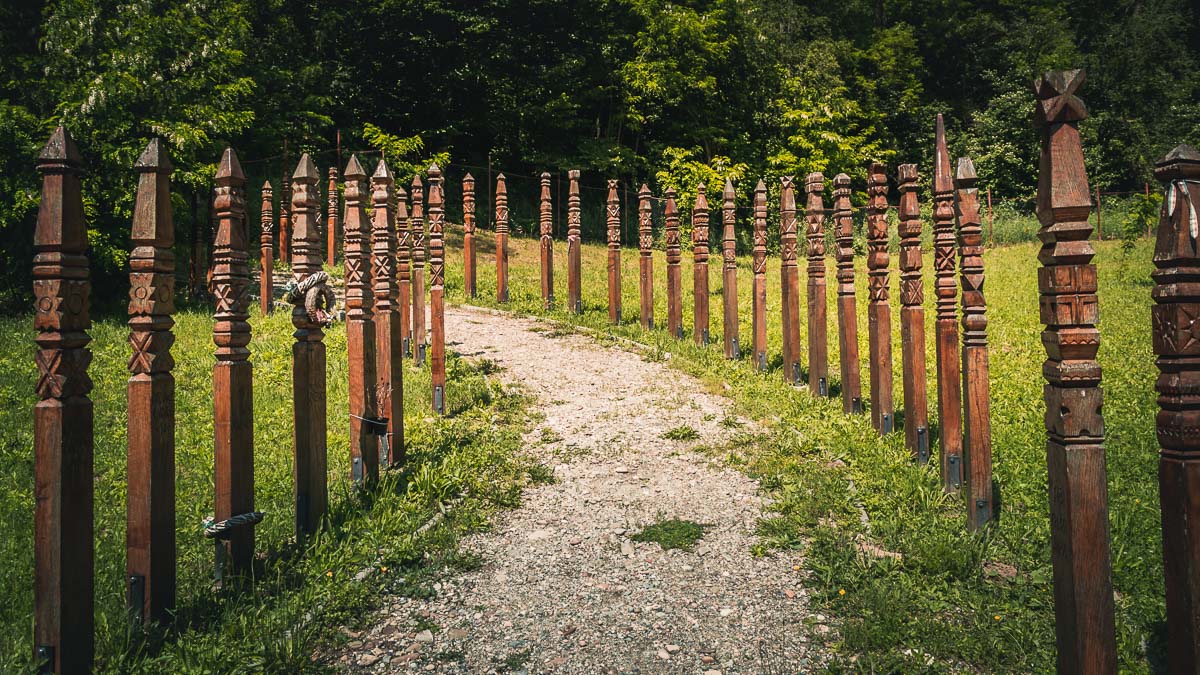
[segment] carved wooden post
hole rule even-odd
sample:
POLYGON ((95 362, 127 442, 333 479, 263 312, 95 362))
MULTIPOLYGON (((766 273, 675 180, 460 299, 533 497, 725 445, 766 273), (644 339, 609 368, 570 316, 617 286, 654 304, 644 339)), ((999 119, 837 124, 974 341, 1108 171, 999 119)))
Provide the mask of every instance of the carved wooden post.
POLYGON ((607 184, 608 188, 606 212, 608 263, 608 292, 609 322, 613 324, 619 324, 621 320, 621 272, 620 229, 621 225, 619 200, 617 192, 618 180, 608 180, 607 184))
POLYGON ((783 359, 783 374, 785 381, 794 385, 801 384, 801 369, 799 353, 799 331, 798 318, 799 312, 797 250, 797 227, 793 177, 787 176, 781 179, 780 231, 781 245, 781 296, 783 359))
POLYGON ((929 449, 925 327, 922 267, 921 231, 922 225, 917 193, 918 170, 916 164, 904 164, 899 166, 899 181, 900 199, 898 232, 900 239, 900 314, 902 346, 905 445, 921 465, 929 461, 929 449))
POLYGON ((439 414, 445 414, 445 385, 446 381, 444 321, 444 214, 443 179, 440 168, 435 162, 428 168, 428 175, 431 183, 429 196, 430 254, 431 352, 430 360, 432 395, 432 409, 439 414))
POLYGON ((290 200, 292 193, 292 188, 290 179, 285 175, 282 184, 282 189, 280 205, 279 246, 281 263, 291 266, 291 241, 292 237, 290 200))
POLYGON ((464 286, 469 298, 477 297, 477 255, 475 243, 476 218, 475 209, 474 179, 471 174, 467 173, 462 180, 463 193, 464 259, 464 286))
POLYGON ((853 227, 850 180, 848 175, 841 173, 834 177, 834 209, 837 278, 838 284, 837 290, 841 387, 844 413, 858 413, 862 411, 856 305, 855 296, 853 250, 853 227))
POLYGON ((508 273, 508 255, 509 213, 506 186, 506 178, 502 172, 496 177, 495 198, 495 211, 496 229, 495 234, 497 277, 497 301, 503 303, 509 302, 508 273))
POLYGON ((412 242, 412 268, 411 277, 412 315, 411 351, 415 365, 420 366, 425 363, 426 347, 425 302, 425 271, 427 254, 424 209, 424 196, 423 185, 419 175, 415 175, 412 184, 412 210, 409 225, 412 242))
POLYGON ((273 191, 270 182, 265 181, 262 188, 260 250, 260 311, 265 316, 273 311, 274 290, 273 275, 274 254, 272 239, 274 232, 273 201, 273 191))
POLYGON ((401 185, 395 185, 396 205, 397 254, 396 259, 398 282, 398 309, 399 315, 401 348, 404 355, 411 355, 412 325, 411 309, 412 305, 411 289, 412 285, 412 242, 407 193, 401 185))
POLYGON ((766 252, 767 202, 767 189, 765 183, 760 179, 755 189, 754 201, 753 250, 753 279, 752 318, 754 366, 759 371, 766 371, 767 332, 766 313, 766 252))
POLYGON ((942 116, 937 116, 935 139, 934 210, 933 217, 936 307, 936 353, 938 384, 939 438, 943 485, 946 490, 957 490, 961 486, 962 444, 962 412, 961 371, 956 311, 957 284, 955 278, 955 245, 953 200, 954 194, 942 116))
POLYGON ((543 303, 543 309, 548 310, 552 307, 554 299, 553 286, 553 218, 550 185, 550 176, 549 172, 542 172, 541 177, 540 210, 540 246, 541 284, 543 303))
POLYGON ((336 263, 337 247, 337 234, 339 227, 338 217, 339 211, 339 203, 337 187, 337 166, 330 166, 328 173, 328 187, 327 191, 328 201, 326 230, 327 240, 327 259, 330 264, 336 263))
POLYGON ((874 161, 869 169, 867 219, 869 294, 868 316, 869 366, 871 393, 871 415, 874 426, 881 434, 892 432, 894 425, 891 329, 889 295, 890 257, 887 250, 888 238, 886 214, 887 208, 887 182, 884 165, 874 161))
POLYGON ((579 188, 579 177, 580 173, 577 169, 568 171, 569 183, 568 206, 568 300, 569 310, 576 314, 582 313, 581 294, 581 212, 579 188))
POLYGON ((667 271, 667 283, 668 333, 677 339, 683 339, 681 281, 681 240, 679 226, 679 214, 676 202, 676 191, 668 187, 664 211, 665 217, 665 236, 667 271))
POLYGON ((378 427, 372 430, 378 438, 378 464, 382 467, 402 465, 404 458, 403 401, 403 347, 400 332, 400 310, 398 284, 396 277, 396 236, 392 221, 393 177, 385 162, 381 159, 372 177, 372 270, 376 359, 374 393, 376 402, 375 417, 386 419, 386 431, 378 427))
POLYGON ((984 294, 983 241, 975 170, 970 158, 959 158, 955 180, 956 196, 955 200, 962 292, 964 428, 964 444, 963 451, 965 491, 968 502, 968 526, 973 531, 993 519, 995 507, 992 480, 989 373, 984 294))
POLYGON ((1114 612, 1109 547, 1106 469, 1103 442, 1101 368, 1095 359, 1099 346, 1096 266, 1090 263, 1094 252, 1088 239, 1093 229, 1087 221, 1091 205, 1077 122, 1087 117, 1086 106, 1074 95, 1084 79, 1082 70, 1049 72, 1034 85, 1038 102, 1033 119, 1042 132, 1037 211, 1042 226, 1039 279, 1041 318, 1046 327, 1042 338, 1049 359, 1044 363, 1048 469, 1059 673, 1110 673, 1116 671, 1114 612))
POLYGON ((735 226, 736 222, 735 192, 731 180, 727 178, 723 194, 723 236, 722 243, 723 265, 723 284, 722 288, 723 304, 723 337, 726 358, 734 359, 739 358, 737 278, 735 226))
POLYGON ((815 171, 806 177, 805 187, 807 198, 805 210, 808 265, 807 306, 808 328, 809 384, 812 394, 822 397, 828 396, 828 360, 824 216, 825 212, 822 196, 824 189, 824 175, 815 171))
POLYGON ((151 141, 134 166, 140 174, 131 235, 134 247, 130 256, 130 302, 128 307, 132 356, 128 364, 131 374, 128 384, 127 539, 126 581, 128 605, 136 621, 166 621, 174 606, 176 581, 175 524, 175 382, 171 371, 174 363, 170 350, 173 343, 174 281, 174 228, 170 197, 170 176, 173 166, 159 138, 151 141))
MULTIPOLYGON (((364 202, 367 197, 367 174, 353 153, 345 169, 345 215, 343 221, 344 266, 347 344, 347 360, 349 379, 348 397, 350 429, 349 433, 352 480, 357 487, 372 485, 378 480, 378 442, 373 433, 374 428, 368 420, 375 417, 376 364, 375 341, 376 328, 373 318, 373 283, 371 275, 371 225, 367 219, 364 202)), ((331 207, 337 202, 331 199, 331 207)))
POLYGON ((692 230, 694 297, 694 339, 697 344, 703 346, 709 343, 709 286, 708 282, 709 234, 709 207, 705 192, 705 185, 702 183, 697 186, 697 194, 692 213, 692 230))
POLYGON ((35 299, 36 361, 40 373, 36 388, 39 400, 34 407, 35 501, 34 647, 36 661, 47 663, 56 672, 91 672, 93 656, 93 610, 94 552, 93 405, 88 395, 93 386, 87 371, 91 360, 90 336, 88 261, 84 254, 87 244, 80 185, 81 157, 71 137, 62 126, 57 128, 36 160, 43 177, 42 196, 34 238, 33 285, 35 299))
POLYGON ((639 190, 639 277, 640 317, 641 325, 644 330, 650 330, 654 327, 653 282, 653 266, 652 247, 653 243, 651 193, 647 185, 643 184, 639 190))
POLYGON ((293 404, 296 537, 300 540, 319 529, 327 510, 326 350, 323 341, 323 328, 329 324, 328 313, 334 303, 333 293, 326 284, 327 277, 321 268, 321 244, 315 226, 317 170, 307 152, 302 157, 293 176, 293 194, 292 279, 288 299, 294 306, 292 318, 296 340, 293 347, 293 404))
POLYGON ((1154 261, 1153 343, 1160 374, 1156 384, 1160 409, 1157 419, 1157 432, 1161 448, 1159 469, 1168 645, 1167 671, 1179 673, 1200 672, 1200 498, 1200 440, 1194 430, 1200 425, 1200 397, 1195 384, 1200 368, 1200 342, 1195 339, 1200 311, 1200 245, 1196 244, 1200 231, 1200 153, 1190 146, 1180 145, 1156 164, 1155 175, 1166 184, 1166 195, 1159 226, 1154 261))

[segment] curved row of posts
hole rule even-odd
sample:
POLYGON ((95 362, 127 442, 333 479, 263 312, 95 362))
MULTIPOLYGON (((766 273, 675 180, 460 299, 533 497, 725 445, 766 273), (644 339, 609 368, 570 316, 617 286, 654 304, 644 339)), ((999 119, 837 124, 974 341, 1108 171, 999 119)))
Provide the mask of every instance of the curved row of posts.
MULTIPOLYGON (((1087 219, 1091 204, 1078 126, 1088 111, 1077 95, 1083 72, 1050 72, 1035 83, 1035 120, 1043 135, 1038 194, 1040 312, 1044 324, 1047 451, 1059 671, 1075 673, 1116 672, 1097 322, 1096 272, 1087 219)), ((35 407, 35 647, 37 659, 53 672, 86 672, 93 655, 93 448, 88 262, 80 180, 81 156, 64 128, 58 128, 37 159, 43 182, 33 265, 39 401, 35 407)), ((383 468, 403 463, 402 358, 425 361, 426 206, 421 178, 413 179, 411 201, 381 161, 370 177, 354 156, 344 171, 343 248, 350 371, 350 449, 354 482, 369 487, 383 468)), ((1200 501, 1200 329, 1200 152, 1180 145, 1156 165, 1167 192, 1155 252, 1153 334, 1158 366, 1160 467, 1170 672, 1200 672, 1200 501)), ((169 158, 160 141, 152 140, 134 167, 139 174, 130 255, 127 591, 131 613, 136 621, 166 620, 175 603, 173 318, 175 287, 169 158)), ((940 468, 945 490, 962 490, 972 531, 994 520, 982 241, 975 171, 966 157, 952 171, 940 116, 936 125, 933 199, 940 468)), ((221 159, 213 191, 216 232, 211 288, 215 301, 214 428, 215 518, 206 531, 216 542, 218 576, 242 574, 253 561, 254 529, 252 384, 244 175, 232 148, 221 159)), ((292 304, 296 536, 300 540, 321 527, 327 503, 324 330, 330 325, 333 297, 322 269, 316 209, 317 169, 305 154, 284 189, 280 213, 280 258, 292 264, 286 299, 292 304)), ((900 301, 906 445, 919 463, 929 460, 917 165, 898 167, 900 301)), ((886 168, 877 162, 869 167, 867 193, 869 356, 872 424, 883 434, 894 428, 886 168)), ((850 178, 840 173, 832 182, 842 406, 847 413, 863 412, 857 346, 850 178)), ((824 176, 805 177, 809 391, 828 397, 824 176)), ((444 185, 437 165, 428 169, 429 354, 435 411, 445 410, 444 185)), ((801 384, 796 186, 787 176, 781 181, 780 213, 784 378, 801 384)), ((750 353, 753 368, 766 369, 766 185, 760 180, 753 197, 753 311, 750 353)), ((722 193, 723 345, 725 356, 738 358, 733 184, 722 193)), ((693 339, 702 346, 710 340, 707 309, 708 203, 702 187, 692 211, 695 300, 693 339)), ((668 333, 682 339, 680 215, 674 190, 665 193, 668 333)), ((653 329, 652 195, 644 184, 639 192, 639 320, 653 329)), ((579 171, 568 173, 568 310, 581 313, 579 171)), ((610 320, 620 321, 620 214, 614 185, 610 183, 607 211, 610 320)), ((477 264, 474 180, 463 178, 465 291, 475 297, 477 264)), ((270 311, 274 218, 270 183, 263 186, 261 310, 270 311)), ((496 184, 497 298, 507 301, 507 192, 502 174, 496 184)), ((540 222, 543 302, 554 305, 548 174, 543 174, 540 222)), ((336 171, 330 170, 329 229, 338 228, 336 171)))

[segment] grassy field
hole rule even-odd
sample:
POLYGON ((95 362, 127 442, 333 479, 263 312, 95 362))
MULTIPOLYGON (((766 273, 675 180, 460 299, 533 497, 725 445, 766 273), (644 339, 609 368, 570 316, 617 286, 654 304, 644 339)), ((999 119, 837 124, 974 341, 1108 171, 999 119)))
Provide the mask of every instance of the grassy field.
MULTIPOLYGON (((840 629, 826 646, 838 655, 831 670, 872 670, 877 672, 966 671, 1051 672, 1055 659, 1041 368, 1045 355, 1039 336, 1036 245, 1027 243, 989 250, 986 256, 995 475, 1001 492, 1000 521, 980 534, 967 534, 962 500, 941 493, 936 466, 918 467, 910 460, 900 432, 879 438, 866 416, 844 416, 839 399, 821 400, 784 384, 781 376, 778 259, 773 255, 768 268, 769 374, 754 373, 748 358, 730 362, 721 357, 720 257, 710 264, 714 346, 699 349, 691 343, 691 254, 683 256, 685 341, 672 340, 662 329, 643 331, 637 326, 637 252, 626 247, 622 261, 624 326, 607 327, 605 247, 592 244, 583 246, 583 316, 574 317, 556 308, 548 316, 645 344, 647 358, 663 358, 735 400, 741 413, 763 422, 762 430, 746 429, 734 443, 710 451, 759 478, 773 499, 774 516, 761 524, 765 547, 801 548, 808 559, 805 577, 820 610, 840 620, 840 629)), ((1114 242, 1099 243, 1100 297, 1112 554, 1121 670, 1141 673, 1154 667, 1161 651, 1164 611, 1158 507, 1154 378, 1149 319, 1151 241, 1142 240, 1127 254, 1114 242)), ((510 244, 511 310, 541 315, 537 242, 523 238, 510 244)), ((933 354, 932 254, 925 258, 930 412, 936 429, 936 383, 933 354)), ((750 342, 750 261, 738 258, 740 341, 745 351, 750 342)), ((495 306, 493 246, 484 233, 476 304, 495 306)), ((451 233, 447 282, 451 299, 463 303, 459 238, 451 233)), ((661 251, 654 252, 656 327, 665 324, 665 262, 661 251)), ((560 308, 566 300, 566 245, 555 241, 555 289, 560 308)), ((859 256, 858 295, 860 350, 866 358, 866 276, 859 256)), ((893 310, 895 401, 902 402, 899 325, 893 310)), ((839 385, 832 282, 829 286, 831 374, 839 385)), ((898 304, 898 274, 892 270, 893 303, 898 304)))
MULTIPOLYGON (((127 334, 123 316, 100 317, 92 329, 95 429, 97 670, 108 672, 293 672, 322 669, 311 658, 322 646, 340 638, 339 628, 363 620, 384 593, 425 594, 439 568, 478 564, 454 552, 459 535, 485 526, 494 509, 516 505, 522 484, 548 475, 520 453, 520 433, 526 422, 526 400, 501 389, 485 375, 490 366, 449 359, 448 418, 435 420, 430 413, 429 371, 405 367, 406 437, 411 460, 403 471, 390 471, 373 494, 356 493, 349 481, 346 344, 343 325, 327 330, 330 527, 299 550, 292 540, 291 323, 288 311, 253 320, 256 506, 267 513, 256 534, 260 557, 252 590, 214 592, 212 585, 213 545, 201 536, 201 521, 212 510, 212 320, 207 311, 192 309, 177 314, 175 354, 177 389, 177 527, 179 578, 179 613, 174 627, 144 636, 129 629, 123 607, 127 334), (446 516, 418 535, 416 530, 444 509, 446 516)), ((0 581, 0 673, 31 670, 33 453, 31 411, 35 401, 32 320, 26 316, 0 321, 0 369, 8 374, 0 383, 0 559, 6 571, 0 581)))

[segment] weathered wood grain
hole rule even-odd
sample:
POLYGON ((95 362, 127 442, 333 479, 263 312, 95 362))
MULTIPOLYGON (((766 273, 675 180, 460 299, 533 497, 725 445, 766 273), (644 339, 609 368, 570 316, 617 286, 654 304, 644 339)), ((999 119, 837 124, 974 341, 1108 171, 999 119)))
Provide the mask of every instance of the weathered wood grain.
POLYGON ((904 421, 905 445, 919 464, 927 464, 930 458, 930 442, 928 420, 926 342, 923 277, 922 273, 923 259, 921 238, 922 226, 918 194, 918 169, 916 164, 904 164, 899 167, 898 179, 900 196, 898 230, 900 241, 899 265, 900 269, 900 312, 902 352, 904 421))
POLYGON ((385 161, 380 160, 371 178, 372 198, 371 228, 372 240, 372 272, 374 307, 375 350, 376 354, 374 392, 376 404, 375 415, 377 419, 386 419, 386 430, 381 434, 378 428, 373 430, 379 464, 381 468, 404 465, 403 351, 398 281, 396 277, 396 257, 397 239, 394 227, 393 194, 394 178, 385 161))
POLYGON ((736 240, 736 194, 731 179, 727 178, 724 188, 723 195, 722 221, 723 225, 722 240, 722 257, 723 341, 725 358, 739 359, 739 327, 737 287, 736 240))
POLYGON ((653 263, 652 250, 653 242, 651 193, 647 185, 643 183, 638 192, 639 204, 639 291, 640 307, 639 316, 642 329, 649 330, 654 328, 653 273, 653 263))
POLYGON ((541 190, 539 200, 540 263, 542 297, 543 301, 543 309, 550 310, 554 304, 553 270, 553 207, 551 199, 551 174, 544 171, 541 175, 541 190))
POLYGON ((410 291, 412 300, 411 311, 412 322, 411 343, 411 354, 416 365, 423 366, 426 359, 426 320, 425 316, 426 298, 426 287, 425 278, 427 255, 427 237, 425 218, 424 189, 420 175, 415 175, 411 185, 411 215, 409 223, 412 245, 412 265, 410 291))
POLYGON ((702 183, 697 186, 697 193, 692 212, 693 286, 693 301, 694 340, 697 345, 708 345, 710 328, 709 313, 709 272, 708 268, 709 248, 709 207, 705 191, 705 185, 702 183))
POLYGON ((464 262, 464 284, 467 295, 471 298, 477 297, 477 251, 476 242, 475 183, 473 176, 468 172, 464 177, 462 183, 462 189, 464 240, 463 248, 464 262))
POLYGON ((806 200, 805 212, 808 262, 807 279, 808 359, 809 363, 808 380, 811 393, 815 396, 824 397, 829 395, 828 376, 828 351, 824 216, 825 210, 822 197, 824 190, 824 175, 818 172, 807 174, 805 182, 806 200))
POLYGON ((681 280, 681 239, 679 225, 679 213, 676 201, 677 194, 673 188, 667 188, 664 211, 665 221, 665 239, 667 270, 667 298, 668 320, 667 325, 668 333, 677 339, 683 339, 681 280))
POLYGON ((933 186, 934 209, 933 216, 936 311, 936 329, 935 352, 938 394, 939 447, 943 486, 946 491, 956 491, 962 486, 962 415, 961 368, 956 309, 957 285, 955 274, 954 191, 942 117, 939 113, 936 119, 935 144, 935 168, 933 186))
POLYGON ((506 304, 509 300, 508 243, 509 233, 509 211, 505 175, 501 173, 496 177, 495 200, 495 234, 497 277, 497 301, 506 304))
POLYGON ((429 210, 430 240, 430 273, 431 335, 430 362, 433 411, 438 414, 445 414, 446 361, 445 357, 444 306, 444 209, 443 176, 439 166, 433 162, 427 171, 430 181, 429 210))
POLYGON ((867 260, 869 292, 868 317, 869 369, 871 392, 871 416, 874 427, 882 434, 891 432, 894 427, 894 416, 890 298, 890 257, 888 252, 887 203, 887 180, 884 165, 874 161, 869 167, 868 178, 867 232, 868 250, 867 260))
POLYGON ((796 386, 801 383, 801 364, 799 352, 799 284, 797 256, 798 239, 794 186, 792 177, 786 176, 781 179, 780 227, 781 263, 781 296, 783 371, 784 380, 796 386))
POLYGON ((614 325, 621 323, 621 262, 620 239, 621 230, 620 205, 617 189, 619 185, 618 180, 609 180, 607 184, 608 190, 606 202, 608 304, 609 322, 614 325))
MULTIPOLYGON (((372 197, 368 192, 367 173, 353 153, 345 169, 345 212, 343 220, 344 267, 347 347, 350 459, 352 480, 357 487, 372 486, 378 479, 378 440, 368 419, 375 418, 376 364, 373 279, 371 273, 371 226, 365 210, 365 201, 372 197)), ((336 200, 331 200, 331 206, 336 206, 336 200)))
POLYGON ((849 176, 843 173, 834 177, 834 200, 833 204, 835 227, 837 292, 841 389, 844 412, 857 413, 862 411, 861 387, 857 329, 857 319, 854 282, 855 276, 853 257, 853 220, 850 196, 851 189, 849 176))

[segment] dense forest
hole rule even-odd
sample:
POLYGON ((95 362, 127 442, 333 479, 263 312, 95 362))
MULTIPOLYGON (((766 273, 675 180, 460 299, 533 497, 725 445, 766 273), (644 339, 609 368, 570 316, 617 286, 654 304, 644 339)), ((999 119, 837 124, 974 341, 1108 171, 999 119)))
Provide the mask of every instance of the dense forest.
POLYGON ((1085 67, 1089 77, 1081 93, 1092 113, 1083 127, 1091 181, 1107 190, 1141 187, 1157 157, 1181 141, 1200 143, 1200 17, 1188 0, 844 0, 816 3, 773 0, 364 0, 352 4, 297 0, 63 0, 43 2, 0 1, 0 234, 5 242, 0 279, 0 305, 20 305, 28 293, 29 253, 38 196, 33 160, 54 125, 67 124, 87 161, 85 192, 94 273, 100 280, 122 274, 134 183, 131 166, 150 136, 164 137, 175 159, 180 246, 187 246, 188 195, 206 193, 222 147, 234 145, 252 177, 280 176, 285 140, 293 163, 301 151, 316 151, 322 167, 336 161, 333 149, 339 131, 343 149, 385 149, 398 177, 411 173, 428 157, 522 173, 583 168, 588 175, 684 186, 715 174, 754 177, 844 171, 861 182, 868 159, 931 163, 934 114, 945 113, 953 153, 973 155, 982 182, 1000 198, 1027 199, 1034 191, 1037 145, 1030 122, 1032 78, 1048 68, 1085 67))

